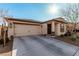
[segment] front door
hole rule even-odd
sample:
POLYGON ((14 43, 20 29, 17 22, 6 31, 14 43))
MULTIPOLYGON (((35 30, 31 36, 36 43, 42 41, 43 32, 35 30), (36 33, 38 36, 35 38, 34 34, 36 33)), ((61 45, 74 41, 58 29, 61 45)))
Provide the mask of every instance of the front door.
POLYGON ((50 34, 51 34, 51 24, 47 24, 47 33, 50 34))

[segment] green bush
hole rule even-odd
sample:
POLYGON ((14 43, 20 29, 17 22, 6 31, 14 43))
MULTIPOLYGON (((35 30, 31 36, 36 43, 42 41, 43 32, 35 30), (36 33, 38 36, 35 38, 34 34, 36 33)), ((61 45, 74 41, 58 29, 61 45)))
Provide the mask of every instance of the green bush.
POLYGON ((73 41, 77 41, 75 40, 77 39, 75 35, 74 35, 69 38, 73 41))
POLYGON ((77 34, 76 38, 79 39, 79 36, 77 34))
POLYGON ((63 35, 66 36, 71 36, 71 32, 69 31, 68 31, 63 35))
POLYGON ((73 41, 76 41, 76 38, 69 38, 73 41))
POLYGON ((61 33, 60 37, 64 37, 63 33, 62 35, 61 33))

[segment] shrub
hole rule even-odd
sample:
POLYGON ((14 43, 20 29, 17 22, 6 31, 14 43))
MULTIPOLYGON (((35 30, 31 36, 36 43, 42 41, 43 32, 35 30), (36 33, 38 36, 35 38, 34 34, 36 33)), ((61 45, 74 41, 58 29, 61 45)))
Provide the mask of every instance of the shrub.
POLYGON ((6 38, 6 43, 10 42, 9 41, 9 38, 6 38))
MULTIPOLYGON (((2 38, 0 41, 0 44, 3 44, 4 42, 4 40, 2 38)), ((7 39, 6 37, 6 43, 10 42, 9 41, 8 37, 7 39)))
POLYGON ((60 37, 63 37, 65 35, 61 34, 60 37))
POLYGON ((10 39, 12 39, 13 41, 14 38, 13 34, 12 36, 11 34, 10 39))
POLYGON ((76 38, 79 39, 79 36, 77 34, 76 38))
POLYGON ((69 38, 73 41, 77 41, 75 40, 77 39, 75 35, 74 35, 69 38))
POLYGON ((71 36, 71 32, 67 31, 64 35, 65 36, 71 36))
POLYGON ((0 44, 3 44, 3 39, 1 39, 0 42, 0 44))
POLYGON ((69 38, 73 41, 76 41, 76 38, 69 38))

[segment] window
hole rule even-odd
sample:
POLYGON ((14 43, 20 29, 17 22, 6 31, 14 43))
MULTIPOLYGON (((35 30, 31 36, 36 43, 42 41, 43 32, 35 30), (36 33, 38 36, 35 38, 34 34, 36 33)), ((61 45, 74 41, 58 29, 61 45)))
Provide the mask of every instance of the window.
POLYGON ((60 24, 60 32, 64 32, 64 24, 60 24))

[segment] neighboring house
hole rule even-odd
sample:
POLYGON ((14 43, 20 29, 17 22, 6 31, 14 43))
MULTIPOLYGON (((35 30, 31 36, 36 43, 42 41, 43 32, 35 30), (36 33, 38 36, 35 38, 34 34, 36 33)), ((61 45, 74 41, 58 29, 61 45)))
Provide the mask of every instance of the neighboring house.
POLYGON ((7 20, 8 26, 8 34, 9 38, 11 35, 16 36, 21 36, 34 35, 40 35, 45 34, 45 35, 49 34, 50 35, 54 35, 58 36, 66 33, 67 30, 66 29, 67 22, 63 19, 65 18, 58 17, 60 18, 56 18, 48 21, 43 22, 33 21, 35 20, 25 19, 26 20, 22 19, 10 18, 5 18, 6 22, 7 20))

